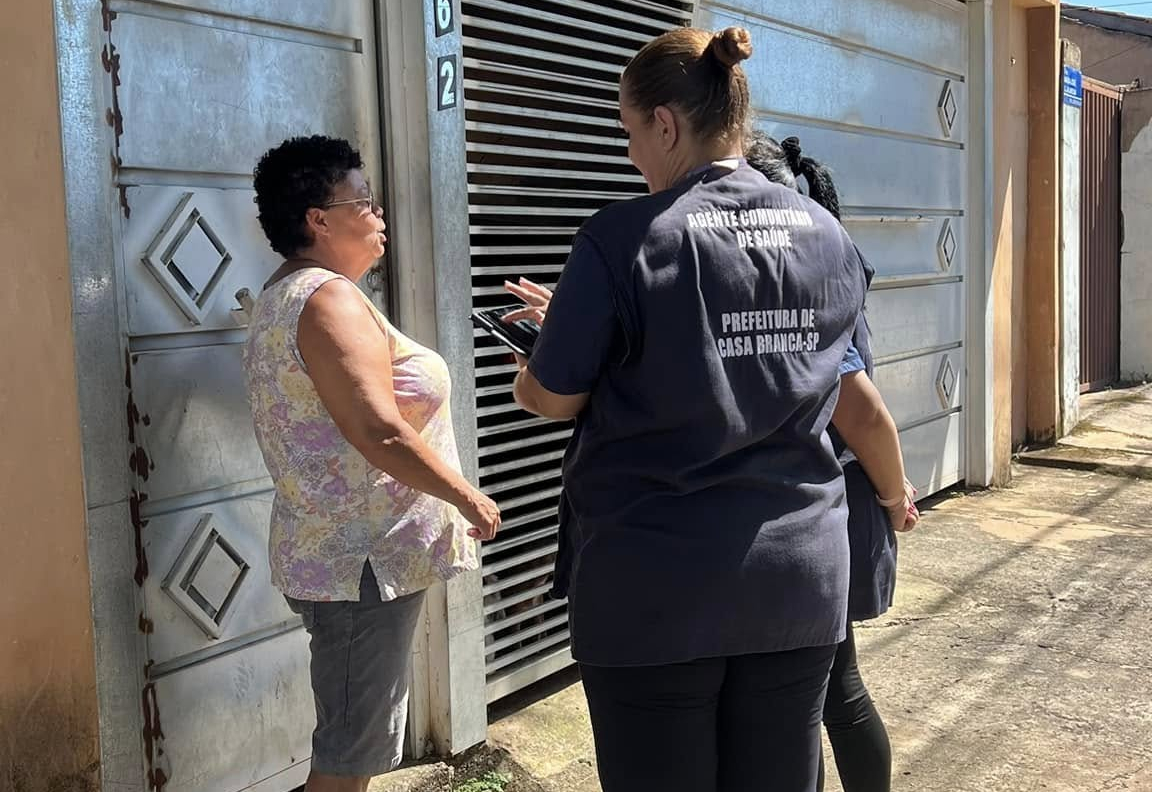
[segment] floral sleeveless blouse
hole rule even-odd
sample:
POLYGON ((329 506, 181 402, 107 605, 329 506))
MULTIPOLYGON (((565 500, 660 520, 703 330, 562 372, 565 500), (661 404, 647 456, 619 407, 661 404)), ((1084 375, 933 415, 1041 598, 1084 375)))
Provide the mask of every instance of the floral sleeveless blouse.
MULTIPOLYGON (((469 526, 452 505, 402 484, 370 464, 343 436, 318 397, 297 346, 298 321, 307 301, 323 284, 343 276, 318 268, 308 268, 292 273, 268 287, 255 303, 244 352, 249 398, 258 442, 275 487, 269 541, 272 583, 290 598, 315 601, 357 601, 363 564, 370 561, 384 601, 400 597, 478 566, 476 542, 465 534, 469 526)), ((450 376, 442 357, 401 334, 364 298, 391 344, 394 393, 401 415, 445 462, 459 470, 459 461, 450 412, 450 376)))

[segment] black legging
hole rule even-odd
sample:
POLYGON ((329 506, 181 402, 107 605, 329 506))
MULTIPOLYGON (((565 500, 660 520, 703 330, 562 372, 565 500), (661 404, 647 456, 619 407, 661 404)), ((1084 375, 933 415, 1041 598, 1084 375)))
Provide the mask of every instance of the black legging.
POLYGON ((605 792, 814 792, 820 751, 820 721, 828 674, 836 647, 830 646, 775 653, 704 659, 682 664, 642 667, 600 667, 580 665, 594 733, 599 776, 605 792))
MULTIPOLYGON (((823 712, 823 720, 835 757, 837 769, 845 792, 889 792, 891 780, 891 748, 887 732, 860 675, 852 626, 849 622, 845 641, 838 646, 830 674, 828 689, 823 712)), ((818 790, 824 789, 824 764, 821 756, 818 790)))

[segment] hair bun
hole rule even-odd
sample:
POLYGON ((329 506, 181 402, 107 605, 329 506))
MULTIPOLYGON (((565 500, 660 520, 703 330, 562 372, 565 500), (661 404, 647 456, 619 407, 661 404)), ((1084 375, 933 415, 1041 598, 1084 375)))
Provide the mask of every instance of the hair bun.
POLYGON ((800 142, 797 137, 794 136, 784 139, 780 144, 786 159, 788 165, 794 174, 799 175, 803 168, 803 156, 800 142))
POLYGON ((734 68, 742 61, 752 57, 752 47, 751 36, 747 29, 739 27, 730 27, 715 33, 709 45, 712 53, 721 64, 730 69, 734 68))

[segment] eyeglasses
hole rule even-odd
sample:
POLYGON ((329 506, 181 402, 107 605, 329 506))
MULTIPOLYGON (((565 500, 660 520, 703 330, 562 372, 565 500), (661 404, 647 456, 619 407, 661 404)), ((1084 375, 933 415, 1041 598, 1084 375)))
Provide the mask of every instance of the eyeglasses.
POLYGON ((373 193, 370 188, 367 196, 328 202, 322 205, 321 208, 328 209, 336 206, 347 205, 364 205, 361 207, 370 211, 375 211, 379 206, 375 200, 373 193))

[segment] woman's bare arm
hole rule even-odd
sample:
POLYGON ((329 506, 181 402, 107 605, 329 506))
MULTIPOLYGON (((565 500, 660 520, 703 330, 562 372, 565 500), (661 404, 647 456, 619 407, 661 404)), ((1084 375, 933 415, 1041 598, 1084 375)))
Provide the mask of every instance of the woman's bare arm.
POLYGON ((855 455, 874 486, 882 502, 896 504, 886 507, 893 527, 897 530, 910 530, 917 523, 907 487, 901 448, 897 428, 879 392, 865 372, 859 371, 842 376, 839 400, 831 421, 855 455))
POLYGON ((369 311, 355 285, 342 280, 326 282, 309 300, 299 320, 297 343, 319 397, 345 438, 373 465, 402 483, 454 505, 474 527, 473 537, 487 540, 494 536, 500 521, 497 505, 479 491, 425 443, 417 431, 403 419, 396 404, 391 374, 392 360, 389 339, 369 311))

